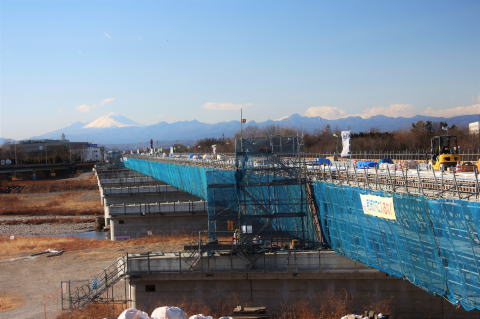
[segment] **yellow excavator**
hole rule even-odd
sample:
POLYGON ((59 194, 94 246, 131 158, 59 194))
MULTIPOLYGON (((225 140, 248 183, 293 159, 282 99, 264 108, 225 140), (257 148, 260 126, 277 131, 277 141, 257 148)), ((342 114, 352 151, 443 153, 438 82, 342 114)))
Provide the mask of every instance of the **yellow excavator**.
POLYGON ((458 153, 457 136, 452 136, 446 135, 444 136, 436 136, 431 139, 431 163, 434 170, 440 170, 444 171, 449 167, 456 167, 457 163, 461 161, 461 157, 458 153))

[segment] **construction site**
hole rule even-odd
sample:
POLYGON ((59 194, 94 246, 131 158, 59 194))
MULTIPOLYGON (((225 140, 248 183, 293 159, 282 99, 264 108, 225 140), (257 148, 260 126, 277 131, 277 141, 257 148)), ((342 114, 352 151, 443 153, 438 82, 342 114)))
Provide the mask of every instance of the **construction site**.
POLYGON ((357 160, 346 158, 310 158, 303 151, 303 142, 300 136, 275 136, 267 138, 236 139, 235 153, 199 157, 193 154, 160 154, 154 153, 125 155, 121 166, 97 165, 95 169, 105 214, 104 219, 112 241, 159 235, 190 234, 196 237, 180 251, 157 250, 125 254, 92 278, 73 278, 61 283, 62 309, 81 309, 91 303, 113 302, 150 312, 161 304, 179 305, 188 300, 215 307, 219 297, 237 305, 266 306, 274 312, 300 298, 309 304, 346 297, 354 310, 362 311, 364 305, 388 300, 393 318, 479 318, 480 301, 479 234, 480 191, 478 168, 455 170, 462 155, 445 147, 452 139, 439 139, 440 151, 428 166, 421 161, 357 160))

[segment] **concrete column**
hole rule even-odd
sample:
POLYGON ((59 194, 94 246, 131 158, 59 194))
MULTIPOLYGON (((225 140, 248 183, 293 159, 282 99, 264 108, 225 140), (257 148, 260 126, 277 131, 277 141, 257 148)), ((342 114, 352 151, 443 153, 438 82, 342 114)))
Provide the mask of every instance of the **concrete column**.
POLYGON ((129 307, 132 308, 136 308, 136 285, 132 284, 129 281, 129 300, 130 298, 129 307))
POLYGON ((115 239, 115 231, 114 220, 111 220, 110 218, 110 237, 113 242, 115 239))
POLYGON ((106 204, 102 207, 104 207, 104 211, 105 225, 108 225, 109 224, 110 214, 109 208, 106 204))

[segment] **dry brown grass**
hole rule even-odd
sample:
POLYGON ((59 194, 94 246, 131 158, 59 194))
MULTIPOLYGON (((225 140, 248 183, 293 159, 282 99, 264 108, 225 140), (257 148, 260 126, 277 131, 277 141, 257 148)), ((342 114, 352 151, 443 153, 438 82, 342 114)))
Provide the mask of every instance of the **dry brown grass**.
MULTIPOLYGON (((281 307, 281 309, 269 309, 270 316, 275 319, 337 319, 349 313, 360 313, 366 310, 372 310, 376 312, 390 313, 391 306, 391 299, 386 299, 370 305, 353 306, 354 302, 348 298, 345 294, 329 294, 328 296, 316 301, 297 301, 288 306, 281 307), (354 309, 360 307, 362 310, 354 309)), ((229 298, 222 296, 214 307, 202 303, 189 301, 181 302, 175 305, 184 311, 188 316, 201 313, 205 315, 210 315, 216 318, 231 314, 234 308, 240 304, 234 295, 229 298)), ((93 304, 84 309, 67 312, 62 313, 57 319, 79 319, 116 318, 126 307, 122 305, 104 304, 93 304)), ((163 306, 163 304, 159 304, 155 306, 163 306)))
POLYGON ((87 179, 76 180, 74 179, 41 180, 31 181, 33 180, 6 181, 0 181, 0 188, 10 186, 24 186, 20 193, 37 193, 60 192, 70 191, 89 190, 94 190, 98 189, 97 181, 93 174, 87 179))
POLYGON ((0 294, 0 312, 2 312, 16 308, 23 304, 23 300, 20 296, 16 295, 6 294, 0 294))
POLYGON ((40 196, 31 194, 0 194, 0 215, 28 215, 33 216, 56 215, 100 215, 104 213, 98 196, 96 192, 92 194, 86 194, 86 192, 67 192, 65 193, 48 193, 40 196), (85 200, 85 195, 89 195, 89 200, 85 200))
MULTIPOLYGON (((372 310, 377 313, 381 312, 385 314, 391 314, 391 305, 392 299, 390 298, 371 302, 370 304, 360 304, 355 300, 351 298, 347 292, 335 294, 331 293, 319 300, 304 300, 295 302, 294 304, 282 307, 281 312, 273 317, 280 319, 337 319, 348 314, 353 313, 361 314, 366 310, 372 310)), ((372 300, 376 300, 375 299, 372 295, 372 300)))
POLYGON ((9 238, 0 238, 0 257, 23 255, 43 251, 49 248, 64 249, 67 251, 75 251, 91 249, 108 248, 123 248, 125 249, 138 247, 143 245, 156 244, 160 244, 164 246, 185 244, 192 240, 192 237, 188 235, 183 235, 179 236, 153 236, 142 238, 120 241, 99 240, 74 237, 17 237, 11 241, 9 238))
POLYGON ((127 308, 125 305, 117 304, 92 304, 80 310, 66 311, 55 318, 58 319, 89 319, 112 318, 117 318, 122 311, 127 308))

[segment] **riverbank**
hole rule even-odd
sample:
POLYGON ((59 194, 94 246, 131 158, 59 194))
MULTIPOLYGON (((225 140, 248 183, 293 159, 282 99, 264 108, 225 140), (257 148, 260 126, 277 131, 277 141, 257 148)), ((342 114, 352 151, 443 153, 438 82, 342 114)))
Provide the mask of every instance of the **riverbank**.
POLYGON ((19 236, 35 236, 50 235, 70 233, 78 233, 90 231, 94 231, 94 223, 90 222, 85 223, 55 223, 33 224, 0 225, 0 234, 8 236, 12 235, 19 236))

